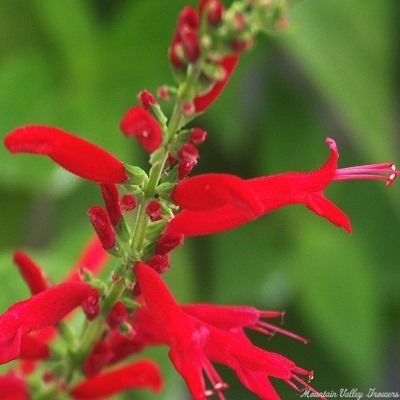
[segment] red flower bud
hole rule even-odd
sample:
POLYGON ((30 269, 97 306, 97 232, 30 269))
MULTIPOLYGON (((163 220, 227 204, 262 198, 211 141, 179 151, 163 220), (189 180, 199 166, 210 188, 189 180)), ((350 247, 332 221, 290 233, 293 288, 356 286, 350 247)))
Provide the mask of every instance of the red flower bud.
POLYGON ((170 266, 170 262, 169 257, 168 255, 164 255, 156 254, 146 263, 160 274, 164 273, 170 266))
POLYGON ((112 225, 117 226, 122 216, 120 207, 119 198, 119 194, 116 185, 112 184, 100 184, 100 186, 106 209, 110 219, 112 225))
POLYGON ((179 20, 178 27, 185 26, 187 26, 193 29, 198 29, 199 25, 199 20, 197 12, 194 8, 190 6, 186 6, 182 11, 179 17, 179 20))
POLYGON ((161 206, 159 202, 155 200, 152 200, 148 205, 146 209, 146 211, 152 221, 156 221, 162 219, 162 210, 161 206))
POLYGON ((17 129, 7 135, 4 142, 7 149, 13 153, 18 153, 23 152, 44 155, 48 156, 65 169, 81 177, 92 181, 106 183, 121 183, 128 179, 123 163, 106 151, 98 146, 78 137, 57 128, 44 126, 25 126, 17 129))
POLYGON ((180 30, 180 36, 184 51, 186 57, 189 62, 193 63, 197 61, 200 55, 200 46, 198 37, 197 30, 194 29, 188 26, 183 26, 180 30))
POLYGON ((117 301, 114 305, 107 318, 107 322, 111 328, 115 328, 127 320, 128 314, 128 313, 125 306, 121 301, 117 301))
POLYGON ((146 151, 153 152, 161 145, 163 136, 161 127, 155 118, 145 109, 139 106, 135 106, 129 109, 123 118, 120 125, 121 131, 128 137, 135 137, 146 151))
POLYGON ((114 248, 116 243, 115 233, 112 226, 108 215, 105 209, 100 206, 94 206, 89 209, 88 213, 90 221, 96 232, 102 244, 104 249, 107 250, 114 248))
POLYGON ((120 204, 122 211, 130 211, 136 208, 137 202, 136 204, 136 200, 134 196, 130 194, 123 195, 120 201, 120 204))
POLYGON ((169 101, 170 99, 170 95, 169 90, 167 86, 162 86, 157 89, 157 96, 160 100, 165 101, 169 101))
POLYGON ((190 140, 191 143, 195 145, 198 145, 204 143, 204 140, 205 142, 207 136, 207 132, 205 130, 198 128, 194 128, 191 133, 190 140))
POLYGON ((169 233, 163 234, 158 241, 156 245, 156 253, 160 255, 165 255, 177 247, 183 244, 184 240, 184 235, 180 233, 170 232, 169 233))
POLYGON ((138 98, 140 102, 142 107, 146 110, 148 110, 152 105, 156 105, 158 103, 157 102, 154 96, 148 91, 147 90, 143 90, 138 94, 138 98))
POLYGON ((179 157, 182 161, 193 162, 191 163, 196 162, 199 156, 199 153, 197 149, 194 145, 190 143, 186 143, 178 152, 179 157))
POLYGON ((222 4, 219 0, 215 0, 210 2, 210 4, 207 17, 208 19, 209 24, 213 26, 217 25, 221 22, 224 11, 224 8, 222 4))
POLYGON ((178 167, 178 179, 181 180, 183 179, 190 174, 193 169, 197 164, 197 162, 196 160, 193 160, 189 161, 183 161, 179 162, 178 167))
POLYGON ((100 300, 99 292, 96 288, 91 288, 89 293, 88 295, 83 302, 82 305, 83 310, 88 320, 90 321, 94 319, 99 315, 100 309, 99 298, 100 300))
POLYGON ((34 263, 24 252, 20 251, 15 251, 13 259, 15 264, 18 268, 21 275, 27 284, 32 294, 36 294, 48 288, 48 282, 46 277, 44 273, 39 266, 34 263))

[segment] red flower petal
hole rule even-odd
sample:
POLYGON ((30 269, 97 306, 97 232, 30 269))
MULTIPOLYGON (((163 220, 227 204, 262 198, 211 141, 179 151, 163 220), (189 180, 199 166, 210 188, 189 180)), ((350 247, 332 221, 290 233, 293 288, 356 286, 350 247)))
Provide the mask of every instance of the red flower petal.
POLYGON ((18 268, 21 275, 27 284, 32 294, 36 294, 48 288, 48 282, 46 277, 44 273, 38 265, 33 262, 24 252, 20 251, 15 251, 13 259, 15 264, 18 268))
POLYGON ((220 64, 225 70, 225 76, 222 80, 215 82, 213 86, 206 93, 196 96, 193 101, 195 106, 195 112, 199 113, 202 112, 216 100, 221 93, 225 86, 228 82, 235 68, 239 58, 236 54, 232 56, 227 56, 222 60, 220 64))
POLYGON ((147 360, 143 360, 94 377, 78 384, 72 389, 71 393, 76 400, 91 399, 92 400, 109 396, 131 389, 141 389, 146 388, 156 392, 162 389, 162 379, 160 371, 156 364, 147 360))
POLYGON ((35 337, 33 336, 27 335, 22 338, 21 343, 20 353, 19 357, 24 360, 29 359, 33 360, 42 359, 49 357, 50 353, 48 346, 44 343, 35 337))
MULTIPOLYGON (((356 179, 359 175, 352 176, 354 168, 350 169, 349 177, 345 176, 347 170, 337 170, 338 153, 335 142, 331 139, 326 139, 331 151, 329 158, 321 168, 310 172, 291 172, 245 180, 233 175, 223 174, 206 174, 193 177, 179 183, 172 193, 172 198, 183 210, 172 219, 168 225, 167 232, 179 232, 187 236, 194 236, 221 232, 234 228, 281 207, 292 204, 304 204, 312 211, 351 233, 351 227, 349 219, 339 208, 324 197, 323 191, 334 179, 356 179), (338 178, 338 171, 342 171, 338 178)), ((384 172, 394 176, 398 173, 392 168, 387 171, 387 167, 384 172)), ((360 176, 365 179, 365 174, 360 176)), ((374 174, 371 179, 376 179, 374 174)), ((367 169, 357 168, 363 171, 367 169)))
POLYGON ((145 109, 139 106, 135 106, 127 111, 121 122, 120 127, 121 131, 128 137, 135 137, 146 151, 153 152, 161 145, 163 136, 161 127, 155 118, 145 109))
POLYGON ((181 182, 175 187, 171 195, 174 202, 184 209, 192 211, 206 211, 216 209, 224 206, 230 204, 243 211, 251 217, 257 215, 262 212, 262 206, 253 192, 246 183, 246 181, 236 176, 227 174, 218 174, 204 174, 196 176, 181 182))
POLYGON ((9 373, 5 375, 0 375, 0 391, 2 400, 29 400, 28 392, 26 383, 14 373, 9 373))
POLYGON ((27 126, 16 129, 6 136, 4 143, 8 150, 13 153, 19 153, 23 152, 37 154, 46 155, 52 159, 67 170, 81 177, 95 182, 112 183, 121 183, 128 179, 123 163, 105 150, 94 144, 57 128, 44 126, 27 126))
POLYGON ((81 282, 72 282, 70 283, 62 283, 39 293, 26 300, 21 301, 13 305, 4 313, 0 315, 0 362, 6 362, 18 357, 20 352, 21 338, 30 332, 42 329, 49 326, 53 326, 66 316, 65 315, 81 304, 88 294, 89 286, 81 282))

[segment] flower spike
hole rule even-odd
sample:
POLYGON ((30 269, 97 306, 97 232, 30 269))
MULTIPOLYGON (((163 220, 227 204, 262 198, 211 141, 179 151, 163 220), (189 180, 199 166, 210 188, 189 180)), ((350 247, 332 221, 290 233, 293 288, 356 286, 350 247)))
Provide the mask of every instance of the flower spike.
POLYGON ((48 281, 44 273, 38 265, 25 253, 21 251, 15 251, 13 259, 15 264, 18 268, 22 277, 26 282, 32 294, 36 294, 42 291, 47 289, 49 285, 48 281))
POLYGON ((7 135, 4 142, 7 149, 12 153, 30 153, 43 155, 47 156, 64 168, 76 175, 88 180, 103 183, 122 183, 128 179, 123 163, 105 150, 96 145, 60 129, 52 127, 32 125, 18 128, 7 135))

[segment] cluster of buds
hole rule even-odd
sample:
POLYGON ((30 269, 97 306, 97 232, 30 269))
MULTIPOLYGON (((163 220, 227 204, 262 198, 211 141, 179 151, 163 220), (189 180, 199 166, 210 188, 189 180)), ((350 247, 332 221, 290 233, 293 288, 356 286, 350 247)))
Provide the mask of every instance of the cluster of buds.
POLYGON ((231 369, 247 389, 262 399, 280 399, 269 378, 279 378, 297 391, 305 389, 322 398, 309 384, 314 375, 282 355, 268 351, 253 344, 246 331, 251 330, 270 336, 278 332, 304 343, 306 339, 272 324, 267 319, 283 317, 280 311, 263 311, 247 306, 220 306, 208 304, 179 304, 161 277, 170 267, 170 253, 182 244, 186 236, 208 235, 239 227, 281 207, 301 203, 311 211, 351 233, 350 219, 342 210, 325 197, 324 190, 335 181, 361 179, 384 180, 389 187, 400 173, 392 162, 345 168, 338 168, 339 153, 334 139, 326 139, 330 154, 324 165, 310 172, 290 172, 247 179, 227 173, 209 173, 189 177, 199 158, 198 146, 205 141, 207 133, 201 128, 187 126, 191 120, 210 106, 222 92, 239 60, 239 53, 250 48, 257 32, 280 30, 286 23, 286 0, 237 0, 226 10, 220 0, 200 0, 198 9, 186 6, 180 15, 169 54, 177 79, 177 87, 162 86, 158 93, 161 100, 175 100, 172 115, 168 118, 153 95, 145 90, 139 93, 138 102, 123 115, 120 127, 126 137, 135 139, 149 155, 149 172, 121 161, 99 146, 57 128, 33 125, 15 129, 5 139, 5 146, 11 153, 29 153, 47 156, 66 170, 98 185, 104 204, 91 206, 88 213, 96 235, 90 242, 76 264, 59 284, 53 285, 38 265, 20 250, 14 254, 14 261, 32 296, 9 307, 0 317, 0 364, 19 359, 16 370, 0 376, 0 394, 5 400, 64 397, 78 400, 104 398, 130 389, 143 388, 158 392, 162 386, 161 370, 150 360, 131 362, 128 358, 149 346, 162 345, 168 347, 170 360, 181 375, 194 399, 203 399, 215 395, 222 400, 228 387, 213 365, 222 364, 231 369), (68 324, 70 313, 82 307, 86 319, 81 333, 73 331, 68 324), (111 254, 117 262, 108 272, 109 278, 105 281, 97 277, 111 254))

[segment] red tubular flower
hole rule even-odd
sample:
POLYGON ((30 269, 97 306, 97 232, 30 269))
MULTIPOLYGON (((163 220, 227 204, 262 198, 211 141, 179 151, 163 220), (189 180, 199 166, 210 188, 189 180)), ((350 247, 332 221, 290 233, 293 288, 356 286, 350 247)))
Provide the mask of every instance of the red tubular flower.
POLYGON ((72 396, 77 400, 92 399, 92 400, 102 398, 106 396, 110 396, 131 389, 141 389, 145 388, 157 392, 161 390, 162 386, 162 379, 160 370, 156 364, 147 360, 142 360, 115 370, 107 372, 77 384, 71 391, 72 396))
POLYGON ((13 256, 13 260, 15 264, 18 268, 21 275, 27 284, 32 294, 36 294, 48 288, 48 282, 43 271, 41 269, 28 255, 21 251, 16 251, 13 256))
POLYGON ((224 57, 220 63, 220 65, 225 71, 225 75, 223 79, 215 82, 208 91, 197 96, 193 100, 195 108, 195 112, 198 113, 202 112, 212 104, 216 100, 223 90, 225 86, 228 82, 236 66, 239 59, 238 55, 233 55, 224 57))
POLYGON ((108 214, 111 222, 113 226, 117 226, 122 216, 120 205, 118 189, 117 189, 116 185, 112 184, 100 184, 100 186, 105 205, 108 214))
POLYGON ((161 145, 163 136, 161 127, 155 118, 150 113, 150 112, 140 106, 134 106, 127 111, 122 120, 120 126, 121 131, 128 137, 135 137, 146 151, 153 152, 161 145))
POLYGON ((94 144, 57 128, 44 126, 27 126, 16 129, 6 136, 4 142, 7 149, 13 153, 19 153, 23 152, 44 155, 49 157, 58 164, 74 174, 91 181, 106 183, 121 183, 128 179, 123 163, 105 150, 94 144))
POLYGON ((241 328, 248 328, 262 333, 268 336, 272 336, 276 333, 282 334, 304 343, 308 343, 307 339, 302 337, 287 330, 283 329, 263 320, 264 319, 278 318, 283 319, 284 312, 274 311, 262 311, 253 307, 245 306, 220 306, 205 304, 193 304, 191 305, 183 305, 182 308, 185 312, 200 320, 224 330, 231 330, 241 328))
MULTIPOLYGON (((185 380, 194 399, 200 400, 216 392, 221 400, 225 399, 222 390, 228 388, 211 363, 216 362, 223 364, 235 371, 238 377, 247 388, 264 400, 280 399, 268 378, 273 377, 281 379, 295 389, 300 390, 299 386, 307 388, 320 397, 312 387, 299 376, 304 375, 311 379, 312 373, 298 367, 290 360, 278 354, 266 351, 253 345, 240 328, 248 324, 257 325, 257 319, 261 314, 251 309, 224 307, 219 309, 204 305, 182 307, 177 303, 157 272, 145 264, 138 261, 135 267, 136 276, 146 305, 137 311, 138 323, 137 329, 147 329, 142 335, 151 343, 165 343, 170 347, 169 356, 175 367, 185 380), (212 390, 206 390, 205 376, 212 386, 212 390), (221 323, 215 316, 220 312, 221 323), (186 312, 190 308, 195 316, 186 312)), ((277 316, 277 312, 269 312, 266 316, 277 316)))
POLYGON ((360 179, 375 179, 387 181, 388 187, 400 173, 392 163, 379 164, 337 169, 338 155, 337 147, 333 139, 325 140, 330 148, 330 156, 324 165, 319 169, 312 172, 292 172, 246 180, 228 174, 208 174, 196 176, 179 183, 172 193, 172 199, 184 209, 169 224, 167 232, 180 232, 188 237, 225 231, 244 224, 278 208, 291 204, 303 204, 318 215, 327 219, 332 223, 343 228, 350 233, 351 227, 348 217, 335 205, 324 196, 323 191, 331 182, 339 180, 360 179))
POLYGON ((19 377, 15 374, 10 372, 5 375, 0 375, 0 391, 2 400, 29 400, 28 390, 25 382, 19 377))
POLYGON ((66 316, 65 315, 81 304, 88 294, 89 286, 84 283, 79 282, 61 283, 60 284, 39 293, 26 300, 17 303, 13 305, 4 313, 0 315, 0 363, 4 363, 16 358, 19 356, 21 348, 21 341, 24 336, 30 332, 42 329, 49 326, 53 326, 66 316))
POLYGON ((90 221, 96 232, 105 250, 109 250, 114 248, 116 243, 115 233, 112 226, 108 215, 105 209, 100 206, 94 206, 89 209, 88 213, 90 221))

